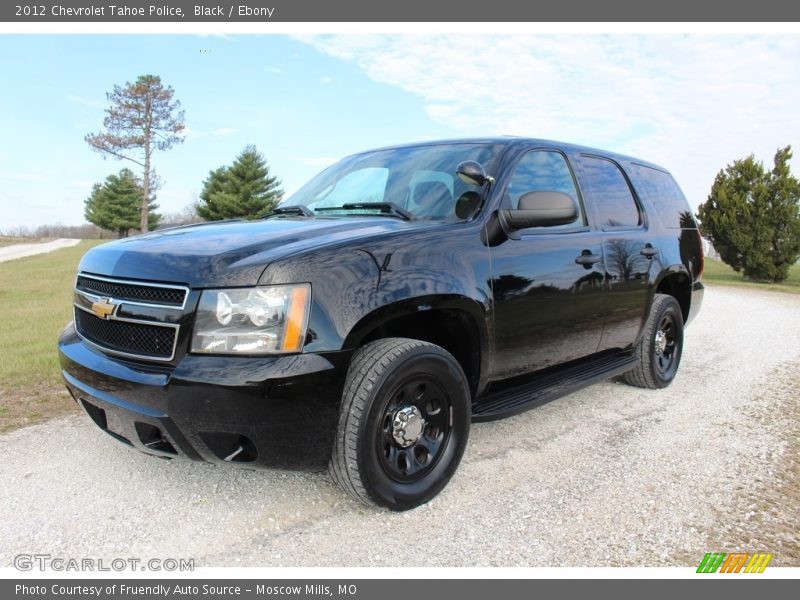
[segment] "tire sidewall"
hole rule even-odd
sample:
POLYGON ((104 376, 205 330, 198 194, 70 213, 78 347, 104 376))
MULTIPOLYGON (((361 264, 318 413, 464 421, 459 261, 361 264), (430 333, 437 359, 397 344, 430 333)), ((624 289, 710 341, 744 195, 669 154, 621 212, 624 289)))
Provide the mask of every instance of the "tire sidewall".
POLYGON ((673 380, 677 373, 681 360, 684 342, 684 332, 682 315, 680 307, 673 298, 669 297, 653 315, 652 329, 650 333, 648 348, 650 371, 657 388, 667 387, 673 380), (663 317, 667 314, 671 315, 676 328, 676 354, 673 359, 672 364, 667 373, 662 373, 658 367, 655 340, 659 325, 663 317))
POLYGON ((442 351, 438 352, 430 347, 411 351, 386 370, 376 382, 365 410, 365 418, 361 420, 357 452, 359 473, 367 491, 375 503, 396 510, 402 510, 422 504, 437 495, 446 485, 457 469, 467 443, 470 420, 470 407, 468 386, 462 371, 455 359, 442 351), (434 468, 420 480, 409 482, 398 482, 385 472, 377 455, 375 440, 376 431, 380 426, 389 396, 404 381, 420 373, 436 380, 448 395, 452 406, 452 423, 449 437, 434 468))

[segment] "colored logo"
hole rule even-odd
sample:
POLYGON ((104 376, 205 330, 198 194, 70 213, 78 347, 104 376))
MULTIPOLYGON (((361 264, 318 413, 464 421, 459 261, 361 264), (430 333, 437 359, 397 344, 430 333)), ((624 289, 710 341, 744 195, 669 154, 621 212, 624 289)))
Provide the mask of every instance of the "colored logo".
POLYGON ((107 319, 111 315, 114 313, 116 306, 110 299, 106 298, 101 298, 101 299, 93 303, 91 307, 92 312, 97 316, 103 319, 107 319))
POLYGON ((771 553, 734 553, 730 554, 722 553, 706 553, 697 569, 696 573, 763 573, 773 556, 771 553))

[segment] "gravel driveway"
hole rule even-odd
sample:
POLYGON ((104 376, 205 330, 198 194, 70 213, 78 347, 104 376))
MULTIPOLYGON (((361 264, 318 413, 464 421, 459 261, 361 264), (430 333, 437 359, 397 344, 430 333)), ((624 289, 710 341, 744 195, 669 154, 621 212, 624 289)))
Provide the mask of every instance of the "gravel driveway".
POLYGON ((672 387, 655 393, 608 381, 505 421, 474 425, 464 461, 450 486, 428 505, 399 515, 359 505, 344 495, 322 474, 244 471, 182 461, 161 461, 121 447, 80 414, 0 436, 0 565, 8 566, 17 552, 46 553, 69 557, 194 557, 197 566, 617 566, 697 565, 706 551, 774 551, 772 566, 800 564, 798 509, 798 390, 800 386, 800 296, 715 286, 707 291, 703 312, 688 330, 682 367, 672 387))
POLYGON ((8 246, 0 247, 0 262, 21 258, 38 254, 47 253, 52 251, 77 245, 81 240, 75 239, 60 238, 49 242, 21 244, 13 244, 8 246))

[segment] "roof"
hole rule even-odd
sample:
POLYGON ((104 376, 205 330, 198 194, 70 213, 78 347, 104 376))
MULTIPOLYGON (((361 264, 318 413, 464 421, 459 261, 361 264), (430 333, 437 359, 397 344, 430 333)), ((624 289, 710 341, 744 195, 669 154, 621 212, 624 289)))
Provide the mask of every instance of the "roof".
POLYGON ((596 154, 624 162, 632 162, 665 171, 669 171, 661 166, 639 158, 606 150, 559 141, 518 136, 497 136, 493 137, 454 138, 435 140, 429 140, 398 144, 367 150, 363 152, 387 150, 391 149, 452 144, 484 144, 501 145, 509 147, 524 145, 538 145, 557 148, 570 152, 596 154))

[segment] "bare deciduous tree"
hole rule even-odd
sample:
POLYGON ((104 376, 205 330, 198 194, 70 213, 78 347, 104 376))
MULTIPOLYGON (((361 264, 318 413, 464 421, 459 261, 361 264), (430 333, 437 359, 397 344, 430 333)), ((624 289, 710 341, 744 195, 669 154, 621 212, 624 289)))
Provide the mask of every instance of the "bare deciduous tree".
POLYGON ((85 139, 92 149, 120 160, 129 160, 143 169, 142 182, 143 193, 140 215, 141 232, 148 231, 148 210, 154 188, 151 161, 154 150, 169 150, 173 145, 183 142, 184 113, 178 100, 173 100, 174 91, 170 86, 164 87, 159 77, 152 75, 142 75, 133 83, 126 83, 124 87, 115 85, 113 91, 106 95, 110 103, 103 124, 105 131, 88 134, 85 139))

